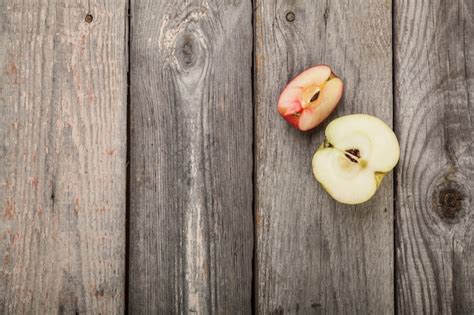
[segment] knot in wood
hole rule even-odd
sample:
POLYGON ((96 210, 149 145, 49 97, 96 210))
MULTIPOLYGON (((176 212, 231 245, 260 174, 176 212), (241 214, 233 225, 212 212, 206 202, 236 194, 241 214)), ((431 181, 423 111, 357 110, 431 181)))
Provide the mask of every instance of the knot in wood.
POLYGON ((181 66, 181 67, 185 69, 193 67, 196 62, 197 56, 197 51, 199 48, 197 47, 195 39, 193 35, 189 33, 185 33, 180 36, 177 40, 175 49, 175 53, 177 60, 181 66))
POLYGON ((464 198, 463 194, 457 190, 452 188, 444 188, 439 193, 439 204, 441 208, 441 213, 444 218, 450 219, 454 219, 459 211, 462 209, 462 202, 464 198))
POLYGON ((459 223, 469 210, 469 198, 465 197, 469 195, 462 181, 462 177, 451 174, 443 177, 442 181, 438 185, 434 186, 434 189, 431 193, 433 206, 434 210, 444 222, 451 224, 459 223))

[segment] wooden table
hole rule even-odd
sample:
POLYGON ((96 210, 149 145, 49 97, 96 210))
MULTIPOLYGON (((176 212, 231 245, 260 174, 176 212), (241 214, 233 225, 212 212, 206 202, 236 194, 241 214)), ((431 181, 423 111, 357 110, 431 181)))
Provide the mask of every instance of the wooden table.
POLYGON ((474 72, 474 1, 344 0, 331 1, 237 0, 216 1, 114 0, 1 0, 0 101, 0 314, 189 314, 296 314, 474 314, 473 148, 474 72), (401 160, 372 200, 359 206, 345 206, 332 200, 312 178, 310 162, 328 121, 348 113, 369 113, 392 125, 401 143, 401 160), (280 118, 276 110, 277 97, 288 80, 303 69, 319 63, 330 64, 345 82, 344 97, 334 114, 314 132, 299 133, 280 118))

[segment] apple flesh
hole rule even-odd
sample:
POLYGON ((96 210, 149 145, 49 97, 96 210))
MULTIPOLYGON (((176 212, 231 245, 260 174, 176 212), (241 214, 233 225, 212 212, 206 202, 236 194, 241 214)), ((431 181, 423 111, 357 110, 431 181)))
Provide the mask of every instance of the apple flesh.
POLYGON ((393 169, 399 160, 400 150, 398 141, 392 129, 381 120, 373 116, 362 114, 354 114, 340 117, 332 121, 325 130, 326 139, 313 156, 312 163, 313 174, 327 192, 336 200, 345 204, 358 204, 369 200, 375 193, 386 173, 393 169))
POLYGON ((281 94, 278 103, 278 110, 284 119, 297 129, 304 131, 314 128, 327 118, 337 105, 342 95, 343 89, 343 82, 334 74, 329 66, 325 65, 319 65, 308 69, 303 72, 290 81, 281 94))

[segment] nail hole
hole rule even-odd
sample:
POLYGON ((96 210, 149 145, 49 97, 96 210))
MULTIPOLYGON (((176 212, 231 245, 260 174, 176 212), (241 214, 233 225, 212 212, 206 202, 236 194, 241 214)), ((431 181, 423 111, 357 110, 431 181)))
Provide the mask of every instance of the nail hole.
POLYGON ((291 11, 290 11, 286 13, 286 20, 289 22, 293 22, 295 19, 295 13, 291 11))
POLYGON ((93 16, 91 14, 87 14, 85 17, 85 22, 90 23, 93 21, 93 16))

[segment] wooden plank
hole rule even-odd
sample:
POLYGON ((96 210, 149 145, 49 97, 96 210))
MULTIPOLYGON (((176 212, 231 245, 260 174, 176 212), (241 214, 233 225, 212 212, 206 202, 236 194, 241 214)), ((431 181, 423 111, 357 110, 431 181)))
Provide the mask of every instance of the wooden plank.
POLYGON ((392 176, 388 176, 373 199, 361 206, 347 206, 337 203, 326 194, 314 179, 311 170, 311 156, 322 141, 326 123, 313 132, 303 134, 289 126, 276 112, 278 95, 289 79, 307 67, 321 63, 332 65, 345 82, 344 97, 336 112, 331 115, 328 121, 345 114, 366 113, 374 115, 392 124, 391 1, 268 1, 256 0, 256 30, 256 223, 257 250, 256 299, 257 309, 260 314, 281 313, 376 314, 389 313, 393 306, 393 193, 392 176))
POLYGON ((415 2, 399 0, 395 2, 395 81, 396 129, 400 135, 402 157, 397 174, 397 188, 396 223, 397 305, 400 313, 474 314, 474 246, 473 213, 474 162, 472 141, 474 133, 472 121, 474 93, 474 25, 472 21, 474 14, 474 3, 470 1, 431 1, 415 2))
POLYGON ((130 313, 144 314, 197 313, 249 313, 251 309, 252 255, 253 241, 252 206, 252 99, 251 91, 252 43, 251 1, 150 1, 131 1, 131 47, 130 51, 131 143, 130 207, 131 211, 130 280, 130 313))
POLYGON ((44 314, 67 313, 116 314, 124 311, 125 190, 126 124, 126 84, 125 1, 23 1, 5 0, 0 3, 1 12, 0 95, 0 162, 0 201, 0 314, 44 314), (90 12, 93 20, 86 23, 86 15, 90 12))

